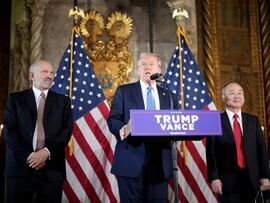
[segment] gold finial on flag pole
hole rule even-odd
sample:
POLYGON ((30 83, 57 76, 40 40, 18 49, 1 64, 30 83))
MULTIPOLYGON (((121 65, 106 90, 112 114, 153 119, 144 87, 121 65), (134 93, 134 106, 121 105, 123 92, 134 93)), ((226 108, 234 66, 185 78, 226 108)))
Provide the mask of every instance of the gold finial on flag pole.
POLYGON ((189 16, 188 13, 185 9, 179 8, 178 9, 174 9, 173 11, 172 18, 175 19, 177 27, 178 26, 182 26, 182 22, 184 18, 187 18, 188 20, 189 16))
POLYGON ((75 8, 70 9, 69 13, 69 17, 70 17, 72 16, 74 20, 74 26, 77 26, 79 17, 82 17, 83 19, 84 15, 84 11, 76 6, 73 7, 75 8))
POLYGON ((83 19, 84 15, 84 11, 82 9, 78 8, 78 0, 73 0, 73 8, 69 10, 69 17, 73 16, 74 24, 74 26, 77 26, 79 17, 82 17, 83 19))

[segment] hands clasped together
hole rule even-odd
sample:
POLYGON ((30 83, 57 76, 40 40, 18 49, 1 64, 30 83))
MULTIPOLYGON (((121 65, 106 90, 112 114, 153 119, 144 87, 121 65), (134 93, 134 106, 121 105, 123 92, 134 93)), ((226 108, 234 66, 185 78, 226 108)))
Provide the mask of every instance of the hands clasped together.
POLYGON ((34 169, 38 170, 44 167, 47 159, 48 159, 49 155, 48 151, 44 148, 38 151, 34 152, 33 152, 29 155, 27 159, 27 163, 29 166, 30 167, 34 169))

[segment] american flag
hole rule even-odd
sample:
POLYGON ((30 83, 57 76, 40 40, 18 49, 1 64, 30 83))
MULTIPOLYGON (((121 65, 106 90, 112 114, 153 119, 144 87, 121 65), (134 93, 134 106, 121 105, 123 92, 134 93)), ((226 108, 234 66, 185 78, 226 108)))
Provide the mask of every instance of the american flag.
POLYGON ((58 70, 57 70, 51 90, 61 94, 69 96, 70 88, 72 88, 72 106, 74 121, 74 128, 72 137, 73 145, 73 155, 66 154, 66 162, 67 180, 64 184, 63 198, 62 202, 82 203, 92 202, 96 203, 101 202, 115 202, 119 199, 117 182, 115 176, 110 173, 116 139, 109 131, 106 120, 109 114, 109 107, 103 93, 102 89, 97 80, 95 73, 94 73, 83 45, 82 39, 74 28, 73 39, 74 46, 72 54, 71 47, 71 42, 67 48, 61 60, 58 70), (71 55, 73 58, 72 87, 70 87, 70 65, 71 55))
MULTIPOLYGON (((178 189, 179 199, 181 203, 208 203, 206 202, 216 203, 217 200, 212 191, 210 186, 207 181, 207 168, 206 163, 205 140, 200 141, 186 141, 187 165, 185 165, 184 156, 178 147, 178 158, 177 163, 179 168, 178 173, 178 189)), ((181 46, 182 72, 182 81, 184 100, 184 109, 187 110, 215 110, 216 108, 212 101, 206 85, 204 81, 201 73, 195 61, 194 57, 187 44, 184 37, 181 34, 181 46)), ((179 47, 177 46, 170 60, 164 79, 162 86, 168 89, 177 95, 180 106, 181 106, 180 70, 179 51, 179 47)), ((169 199, 171 202, 174 200, 173 185, 170 181, 169 194, 169 199)))

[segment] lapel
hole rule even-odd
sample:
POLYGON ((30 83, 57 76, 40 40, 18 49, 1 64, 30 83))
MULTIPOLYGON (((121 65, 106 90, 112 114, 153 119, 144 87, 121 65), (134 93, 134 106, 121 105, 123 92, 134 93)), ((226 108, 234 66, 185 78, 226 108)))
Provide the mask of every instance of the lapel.
POLYGON ((135 82, 137 83, 134 83, 133 87, 131 91, 132 91, 132 94, 130 95, 135 95, 134 99, 135 101, 135 105, 136 105, 138 109, 145 109, 143 98, 142 93, 141 86, 139 81, 135 82))
POLYGON ((231 141, 231 142, 235 144, 235 140, 232 127, 231 126, 228 116, 225 110, 221 115, 222 125, 223 123, 224 128, 227 132, 228 136, 231 141))
POLYGON ((167 92, 166 93, 164 89, 157 85, 158 95, 159 95, 160 109, 167 109, 171 106, 168 106, 167 99, 165 98, 169 98, 169 96, 167 92))
POLYGON ((28 90, 27 90, 25 94, 25 100, 28 104, 30 108, 30 109, 34 114, 36 120, 37 114, 37 107, 35 99, 34 93, 32 89, 32 88, 28 90))
POLYGON ((242 138, 244 146, 245 145, 247 138, 248 140, 248 135, 247 135, 249 131, 249 126, 247 122, 247 116, 248 118, 247 114, 246 114, 242 112, 241 114, 242 118, 242 125, 243 133, 242 131, 243 135, 242 138))
MULTIPOLYGON (((134 97, 135 103, 138 109, 145 109, 143 98, 141 86, 139 81, 138 81, 134 83, 132 90, 132 95, 137 95, 134 97)), ((170 108, 170 106, 168 102, 169 95, 168 94, 164 89, 157 85, 158 95, 159 95, 160 109, 166 109, 170 108)))
POLYGON ((49 113, 51 110, 51 108, 52 110, 51 105, 52 107, 55 102, 56 97, 54 93, 49 90, 46 98, 44 110, 44 120, 46 120, 46 119, 49 114, 49 113))

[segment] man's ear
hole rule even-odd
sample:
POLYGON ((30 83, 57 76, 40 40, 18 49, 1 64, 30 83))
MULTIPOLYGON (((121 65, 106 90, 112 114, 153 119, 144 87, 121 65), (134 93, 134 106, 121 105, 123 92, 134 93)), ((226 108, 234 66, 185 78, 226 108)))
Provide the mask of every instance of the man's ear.
POLYGON ((35 73, 31 72, 29 74, 29 80, 33 81, 34 79, 34 74, 35 73))
POLYGON ((137 69, 137 74, 140 78, 141 69, 139 66, 137 69))
POLYGON ((225 102, 225 96, 226 95, 222 94, 222 101, 225 102))

